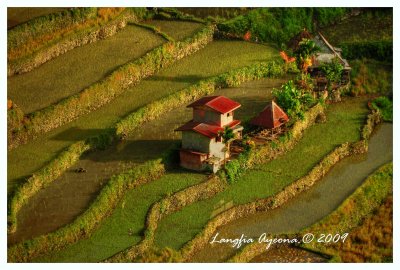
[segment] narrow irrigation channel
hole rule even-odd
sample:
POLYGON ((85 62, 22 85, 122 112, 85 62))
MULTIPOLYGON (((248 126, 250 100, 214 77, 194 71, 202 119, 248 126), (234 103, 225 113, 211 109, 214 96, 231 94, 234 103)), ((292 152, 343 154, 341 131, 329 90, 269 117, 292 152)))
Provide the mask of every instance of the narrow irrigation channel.
MULTIPOLYGON (((243 234, 248 238, 258 239, 261 234, 265 233, 269 234, 294 233, 315 223, 336 209, 350 194, 354 192, 369 175, 382 165, 392 160, 393 156, 393 125, 388 123, 384 123, 377 128, 370 140, 368 153, 361 155, 348 157, 336 164, 330 172, 310 189, 304 192, 279 208, 263 213, 259 213, 237 220, 219 228, 218 231, 220 238, 239 238, 243 234)), ((264 253, 255 258, 253 262, 274 262, 307 261, 310 257, 312 261, 317 261, 321 258, 302 250, 281 247, 288 251, 284 252, 275 249, 264 253), (267 252, 273 252, 273 256, 267 252)), ((192 262, 217 262, 226 260, 234 254, 237 250, 226 244, 209 244, 192 258, 192 262)))
MULTIPOLYGON (((17 232, 8 236, 9 245, 43 234, 53 231, 71 222, 80 214, 84 212, 109 178, 114 174, 121 172, 126 168, 159 157, 180 139, 180 133, 173 130, 192 118, 191 110, 183 107, 172 111, 158 119, 144 124, 135 134, 124 141, 111 146, 106 150, 89 153, 83 157, 71 168, 51 185, 37 193, 21 210, 18 216, 18 227, 17 232), (78 168, 83 168, 85 172, 77 173, 78 168)), ((241 103, 242 107, 237 112, 237 119, 248 119, 261 111, 271 97, 272 88, 280 87, 288 78, 280 79, 267 79, 245 83, 236 88, 223 89, 216 91, 214 95, 225 95, 241 103)))

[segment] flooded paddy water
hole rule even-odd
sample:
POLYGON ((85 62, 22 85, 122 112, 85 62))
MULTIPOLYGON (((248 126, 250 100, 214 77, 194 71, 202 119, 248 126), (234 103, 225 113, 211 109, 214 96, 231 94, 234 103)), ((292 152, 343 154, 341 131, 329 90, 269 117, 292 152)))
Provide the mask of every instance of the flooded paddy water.
MULTIPOLYGON (((183 106, 180 108, 172 111, 153 121, 144 124, 135 134, 124 141, 116 144, 103 151, 92 152, 85 155, 69 170, 45 189, 38 192, 20 212, 18 219, 18 228, 16 233, 8 236, 8 245, 53 231, 71 222, 80 214, 84 212, 101 189, 102 185, 107 182, 112 175, 121 172, 127 167, 144 162, 150 159, 158 158, 176 142, 180 140, 180 133, 173 130, 192 118, 192 111, 183 106), (79 168, 83 168, 87 171, 83 173, 75 172, 79 168)), ((236 111, 235 117, 242 120, 250 118, 263 109, 263 108, 271 98, 271 90, 280 86, 289 78, 267 79, 244 83, 240 87, 217 90, 214 94, 227 96, 241 103, 242 107, 236 111)))
MULTIPOLYGON (((393 160, 393 124, 385 123, 377 127, 372 136, 369 143, 369 151, 365 154, 345 158, 338 163, 319 181, 313 187, 297 196, 278 208, 267 212, 255 214, 232 222, 221 227, 217 230, 221 238, 240 238, 242 233, 247 237, 253 237, 256 241, 262 233, 272 234, 295 233, 315 223, 332 212, 351 194, 356 190, 368 176, 381 166, 393 160)), ((290 262, 319 261, 323 259, 319 256, 298 248, 282 246, 283 250, 275 249, 270 250, 255 258, 253 262, 290 262)), ((209 244, 192 258, 192 262, 217 262, 226 260, 233 255, 237 250, 226 244, 209 244)))

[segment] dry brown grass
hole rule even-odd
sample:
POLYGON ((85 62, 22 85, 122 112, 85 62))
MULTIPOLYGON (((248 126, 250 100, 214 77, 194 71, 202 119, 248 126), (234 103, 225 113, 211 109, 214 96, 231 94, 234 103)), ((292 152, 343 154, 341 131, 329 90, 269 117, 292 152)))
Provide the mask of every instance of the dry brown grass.
POLYGON ((379 207, 373 215, 365 219, 362 224, 354 229, 349 233, 349 237, 345 242, 340 244, 337 248, 342 261, 345 262, 387 262, 392 261, 393 227, 393 222, 392 218, 393 214, 393 198, 391 194, 386 199, 384 203, 379 207))
POLYGON ((33 53, 41 48, 45 46, 49 43, 73 32, 79 31, 83 29, 88 28, 94 27, 108 22, 118 16, 125 9, 118 7, 116 8, 98 8, 98 14, 96 18, 90 19, 83 22, 84 23, 70 25, 56 31, 46 34, 38 36, 32 37, 29 39, 22 45, 8 50, 8 60, 11 61, 25 56, 33 53))

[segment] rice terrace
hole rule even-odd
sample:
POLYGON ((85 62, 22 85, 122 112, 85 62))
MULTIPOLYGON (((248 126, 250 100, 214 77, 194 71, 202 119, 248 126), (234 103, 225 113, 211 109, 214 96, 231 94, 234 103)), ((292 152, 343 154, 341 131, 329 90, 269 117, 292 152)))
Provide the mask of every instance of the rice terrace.
POLYGON ((98 7, 40 8, 7 7, 7 262, 104 262, 393 262, 393 8, 184 8, 98 7))

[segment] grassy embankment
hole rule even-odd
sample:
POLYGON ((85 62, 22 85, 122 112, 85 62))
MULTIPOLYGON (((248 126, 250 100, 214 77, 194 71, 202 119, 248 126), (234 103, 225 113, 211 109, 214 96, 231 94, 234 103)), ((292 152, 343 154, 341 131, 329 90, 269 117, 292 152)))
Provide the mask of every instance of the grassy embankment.
POLYGON ((40 138, 25 145, 22 145, 8 153, 8 167, 9 191, 13 189, 17 183, 23 181, 27 175, 37 170, 50 160, 62 150, 73 142, 98 134, 102 130, 109 128, 122 117, 154 100, 162 97, 195 83, 200 80, 222 73, 228 70, 252 64, 256 62, 269 60, 277 57, 277 51, 270 46, 260 45, 237 41, 215 41, 197 53, 184 59, 165 69, 154 76, 129 89, 111 102, 101 108, 70 123, 45 134, 40 138))
POLYGON ((156 20, 151 20, 149 21, 145 21, 142 23, 146 24, 151 25, 155 27, 160 31, 166 33, 170 36, 176 40, 181 40, 185 38, 186 36, 194 34, 199 24, 199 23, 187 21, 178 21, 156 20))
POLYGON ((328 153, 341 143, 357 141, 360 137, 359 128, 363 125, 365 117, 368 111, 366 107, 366 98, 350 99, 341 103, 330 105, 327 112, 327 122, 316 125, 310 128, 305 132, 304 136, 295 148, 284 156, 265 164, 259 165, 245 173, 238 182, 232 185, 225 191, 208 200, 195 203, 186 207, 179 212, 172 214, 161 221, 156 234, 156 244, 162 247, 171 247, 178 250, 185 243, 194 237, 203 227, 209 219, 215 205, 222 200, 227 202, 232 200, 236 204, 241 204, 261 198, 267 197, 279 191, 288 184, 304 175, 318 162, 328 153), (286 169, 290 167, 290 172, 286 169), (307 159, 303 158, 307 155, 307 159))
POLYGON ((24 113, 29 113, 46 107, 66 97, 79 92, 85 88, 108 75, 119 66, 140 57, 150 50, 162 44, 166 40, 146 29, 136 26, 131 25, 126 27, 115 35, 106 39, 76 48, 44 64, 40 67, 22 75, 13 76, 8 78, 8 97, 20 107, 24 113))
POLYGON ((97 262, 105 259, 129 247, 138 243, 142 238, 143 231, 147 213, 152 204, 170 194, 187 187, 198 183, 206 179, 205 174, 200 174, 180 170, 170 172, 155 181, 139 187, 128 192, 123 198, 111 216, 107 218, 93 234, 88 239, 84 239, 57 252, 52 253, 42 258, 38 258, 38 261, 45 262, 97 262))
POLYGON ((15 26, 23 23, 38 17, 45 15, 62 11, 66 9, 67 8, 44 8, 46 7, 37 8, 15 7, 10 7, 8 8, 7 9, 7 28, 9 29, 15 26))
POLYGON ((29 56, 51 44, 55 44, 69 35, 104 25, 116 18, 125 11, 128 12, 132 11, 124 8, 74 8, 72 9, 65 9, 60 12, 52 13, 41 16, 28 21, 9 30, 7 40, 7 46, 8 50, 7 54, 7 58, 10 62, 29 56))
POLYGON ((353 262, 389 262, 393 260, 392 255, 393 205, 392 191, 393 181, 393 164, 389 163, 380 168, 368 177, 362 185, 331 214, 314 225, 302 231, 311 232, 317 234, 331 232, 336 232, 340 234, 350 233, 344 243, 341 241, 336 244, 330 244, 312 242, 304 246, 333 256, 332 261, 353 262))

